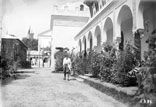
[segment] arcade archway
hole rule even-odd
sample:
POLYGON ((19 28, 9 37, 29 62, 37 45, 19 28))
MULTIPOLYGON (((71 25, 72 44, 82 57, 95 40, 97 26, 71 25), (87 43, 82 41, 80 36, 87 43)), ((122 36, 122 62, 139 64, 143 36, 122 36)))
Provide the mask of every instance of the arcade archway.
POLYGON ((104 25, 104 31, 106 35, 106 43, 111 45, 113 42, 113 23, 111 19, 112 18, 107 18, 104 25))
POLYGON ((133 18, 131 10, 127 5, 124 5, 121 9, 118 16, 118 23, 120 28, 121 36, 121 42, 124 42, 120 44, 124 45, 123 46, 123 50, 124 48, 124 47, 128 41, 130 44, 133 44, 134 42, 132 30, 133 26, 133 18))

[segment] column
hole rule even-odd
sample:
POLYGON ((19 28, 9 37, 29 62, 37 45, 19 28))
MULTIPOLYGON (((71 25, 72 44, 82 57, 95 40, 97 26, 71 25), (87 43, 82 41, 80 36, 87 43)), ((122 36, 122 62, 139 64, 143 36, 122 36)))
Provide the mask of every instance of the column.
POLYGON ((54 71, 55 71, 55 62, 54 55, 55 51, 54 42, 54 36, 52 30, 51 31, 51 70, 54 71))

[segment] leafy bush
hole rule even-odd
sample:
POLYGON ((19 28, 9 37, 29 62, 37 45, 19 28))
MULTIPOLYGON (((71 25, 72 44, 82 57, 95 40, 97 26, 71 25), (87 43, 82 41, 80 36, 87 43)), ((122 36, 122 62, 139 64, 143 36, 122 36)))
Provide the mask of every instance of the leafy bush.
POLYGON ((91 60, 92 74, 93 77, 98 77, 98 76, 100 72, 100 62, 101 62, 103 58, 102 59, 103 56, 99 53, 93 51, 91 54, 92 57, 91 60))
POLYGON ((59 51, 54 54, 55 61, 56 59, 55 66, 55 71, 63 71, 63 59, 65 56, 65 54, 68 54, 62 51, 59 51))
POLYGON ((84 75, 85 73, 85 66, 83 61, 81 57, 77 54, 78 55, 74 56, 72 63, 72 67, 75 73, 84 75))
POLYGON ((148 107, 155 107, 156 103, 156 75, 155 77, 156 73, 156 66, 155 68, 153 67, 142 67, 140 68, 140 72, 137 76, 137 78, 139 85, 138 89, 139 88, 136 94, 137 96, 134 97, 138 99, 139 99, 143 106, 144 105, 152 105, 148 107), (143 105, 142 101, 145 100, 145 101, 147 100, 151 101, 151 104, 144 103, 143 105))
POLYGON ((1 62, 2 72, 2 78, 4 79, 11 76, 10 73, 12 72, 13 66, 14 63, 13 58, 10 57, 10 59, 8 58, 2 58, 2 64, 1 62))
MULTIPOLYGON (((137 79, 139 82, 139 89, 137 94, 139 95, 138 98, 140 98, 142 100, 147 100, 147 99, 152 102, 151 105, 151 107, 154 107, 156 105, 155 101, 156 103, 156 51, 154 50, 150 50, 148 53, 147 58, 146 58, 144 67, 141 67, 140 69, 140 73, 136 76, 138 77, 137 79)), ((145 104, 148 105, 150 104, 145 104)))
POLYGON ((127 74, 129 71, 130 71, 136 66, 137 62, 137 61, 133 52, 133 46, 132 46, 129 44, 127 44, 125 50, 119 53, 121 54, 118 56, 117 65, 116 63, 116 68, 115 68, 117 72, 116 75, 117 73, 117 77, 118 83, 119 83, 124 86, 135 85, 136 83, 136 79, 128 77, 127 74))
POLYGON ((147 100, 147 98, 150 102, 151 100, 151 104, 144 103, 146 104, 143 105, 146 105, 150 107, 155 107, 156 103, 156 43, 155 45, 156 41, 156 31, 155 29, 152 33, 152 34, 149 38, 148 43, 149 41, 149 51, 145 57, 145 62, 144 67, 141 68, 141 72, 139 76, 138 74, 138 81, 140 81, 139 88, 139 98, 141 98, 141 100, 147 100))
POLYGON ((6 59, 2 58, 0 65, 0 66, 3 70, 7 70, 8 67, 8 63, 6 59))
POLYGON ((31 68, 31 63, 28 61, 21 61, 20 63, 20 67, 23 68, 31 68))
POLYGON ((90 73, 91 75, 92 71, 92 61, 91 63, 92 57, 92 52, 89 52, 85 60, 86 60, 85 64, 86 68, 86 73, 90 73))
POLYGON ((113 67, 114 62, 115 64, 116 57, 115 52, 116 52, 115 48, 112 47, 114 46, 108 45, 104 47, 105 51, 105 53, 101 53, 103 57, 102 56, 102 60, 100 64, 100 75, 101 79, 107 81, 107 82, 111 82, 113 77, 114 70, 113 67))

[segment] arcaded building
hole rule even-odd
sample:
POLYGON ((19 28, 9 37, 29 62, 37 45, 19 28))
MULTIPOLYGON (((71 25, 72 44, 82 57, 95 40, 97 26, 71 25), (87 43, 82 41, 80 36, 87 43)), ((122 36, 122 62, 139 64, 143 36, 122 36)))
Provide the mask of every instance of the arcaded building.
POLYGON ((106 44, 115 44, 118 48, 120 43, 123 41, 123 47, 128 42, 133 45, 136 45, 140 50, 140 54, 142 60, 143 58, 144 53, 148 51, 149 50, 148 39, 149 37, 154 35, 155 37, 156 27, 156 0, 85 0, 84 3, 89 7, 90 11, 90 16, 91 18, 89 20, 81 30, 76 34, 74 39, 77 41, 77 45, 79 49, 79 52, 85 51, 89 51, 93 49, 99 52, 102 50, 102 46, 106 44))

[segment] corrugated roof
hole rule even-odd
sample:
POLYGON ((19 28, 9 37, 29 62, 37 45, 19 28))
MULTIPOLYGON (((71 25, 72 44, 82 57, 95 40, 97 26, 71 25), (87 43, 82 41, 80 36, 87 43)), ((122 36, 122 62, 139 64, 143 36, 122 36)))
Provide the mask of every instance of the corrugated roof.
POLYGON ((11 35, 5 35, 5 36, 1 38, 3 39, 12 39, 17 40, 23 44, 26 48, 28 48, 23 41, 21 41, 18 37, 11 35))

